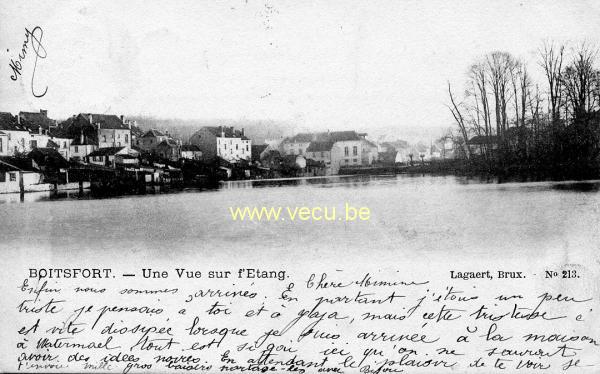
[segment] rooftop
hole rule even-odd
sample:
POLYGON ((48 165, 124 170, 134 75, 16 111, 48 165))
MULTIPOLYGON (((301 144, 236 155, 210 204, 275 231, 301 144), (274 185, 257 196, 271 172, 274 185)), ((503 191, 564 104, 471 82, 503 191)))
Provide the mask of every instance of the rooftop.
POLYGON ((184 152, 200 152, 201 150, 197 145, 189 144, 187 145, 182 145, 181 147, 181 151, 184 152))
POLYGON ((166 136, 161 131, 154 129, 152 129, 148 131, 142 136, 144 138, 153 137, 166 136))
POLYGON ((309 152, 321 152, 330 151, 333 146, 334 142, 329 140, 327 141, 312 141, 306 151, 309 152))
POLYGON ((129 129, 129 125, 124 123, 118 116, 114 115, 101 114, 85 113, 80 113, 79 115, 90 123, 96 125, 100 125, 100 128, 105 129, 129 129))
POLYGON ((19 124, 17 117, 12 115, 11 113, 5 112, 0 112, 0 130, 11 131, 29 131, 25 126, 19 124))
POLYGON ((111 156, 116 154, 125 148, 126 147, 107 147, 105 148, 101 148, 89 154, 88 157, 107 156, 111 156))

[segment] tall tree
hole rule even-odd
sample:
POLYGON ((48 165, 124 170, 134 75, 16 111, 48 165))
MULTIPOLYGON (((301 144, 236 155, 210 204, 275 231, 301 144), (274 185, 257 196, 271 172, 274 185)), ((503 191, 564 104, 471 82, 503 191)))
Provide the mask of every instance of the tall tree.
POLYGON ((548 97, 549 109, 552 122, 555 124, 560 120, 560 111, 562 104, 563 95, 562 94, 562 77, 563 71, 564 45, 558 45, 553 42, 546 41, 539 51, 540 59, 539 65, 543 68, 548 85, 548 97))

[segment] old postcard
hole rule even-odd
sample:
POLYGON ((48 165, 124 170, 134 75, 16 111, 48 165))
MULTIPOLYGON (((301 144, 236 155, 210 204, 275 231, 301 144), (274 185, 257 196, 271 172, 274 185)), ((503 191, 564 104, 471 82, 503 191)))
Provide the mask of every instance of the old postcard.
POLYGON ((285 1, 263 0, 185 1, 0 1, 0 319, 0 372, 49 373, 517 373, 600 373, 600 3, 589 1, 285 1))

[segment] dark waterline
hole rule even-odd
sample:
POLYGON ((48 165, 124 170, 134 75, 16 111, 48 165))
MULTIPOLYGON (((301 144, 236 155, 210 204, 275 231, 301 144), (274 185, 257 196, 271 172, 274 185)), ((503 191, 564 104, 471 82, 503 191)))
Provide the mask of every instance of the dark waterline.
POLYGON ((155 186, 146 188, 146 193, 122 195, 100 195, 87 190, 81 192, 77 190, 50 192, 27 193, 23 195, 15 194, 0 194, 0 204, 17 202, 22 203, 73 200, 119 199, 140 196, 155 196, 177 194, 212 192, 228 189, 267 189, 278 187, 311 186, 326 188, 336 186, 341 186, 349 188, 360 188, 375 182, 417 181, 423 178, 445 179, 449 178, 458 185, 480 184, 485 185, 495 185, 500 190, 517 187, 525 189, 552 190, 591 193, 600 191, 600 180, 574 181, 539 181, 523 179, 504 179, 496 177, 470 176, 433 176, 426 174, 412 174, 392 175, 385 174, 381 175, 346 175, 321 177, 244 180, 220 182, 218 186, 210 188, 181 188, 177 189, 155 186))

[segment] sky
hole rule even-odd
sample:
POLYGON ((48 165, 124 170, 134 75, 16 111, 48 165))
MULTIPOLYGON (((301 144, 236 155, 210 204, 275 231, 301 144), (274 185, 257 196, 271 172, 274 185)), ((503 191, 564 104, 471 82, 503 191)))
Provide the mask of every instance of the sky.
POLYGON ((64 118, 80 112, 107 113, 189 119, 275 120, 288 121, 307 129, 350 129, 428 127, 451 126, 452 118, 447 108, 447 81, 451 81, 459 93, 468 67, 477 59, 494 50, 507 51, 529 63, 531 69, 536 71, 537 51, 544 40, 596 42, 600 34, 600 2, 596 1, 310 1, 60 1, 0 1, 0 111, 18 112, 47 109, 51 118, 64 118), (11 80, 10 59, 16 59, 25 39, 25 29, 43 29, 42 43, 47 53, 46 59, 37 59, 34 84, 38 92, 48 88, 45 96, 36 99, 31 93, 31 80, 35 56, 30 49, 23 62, 22 75, 15 81, 11 80))

